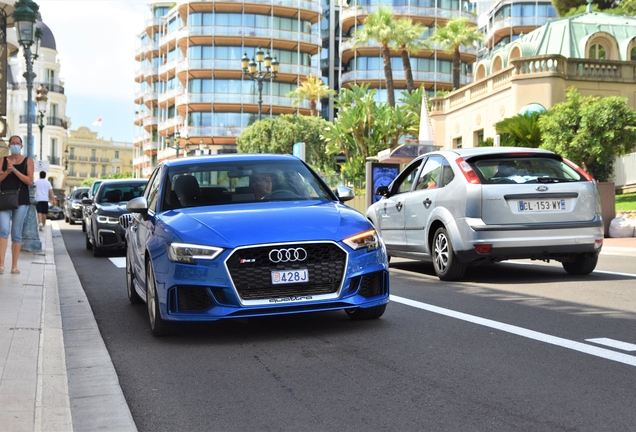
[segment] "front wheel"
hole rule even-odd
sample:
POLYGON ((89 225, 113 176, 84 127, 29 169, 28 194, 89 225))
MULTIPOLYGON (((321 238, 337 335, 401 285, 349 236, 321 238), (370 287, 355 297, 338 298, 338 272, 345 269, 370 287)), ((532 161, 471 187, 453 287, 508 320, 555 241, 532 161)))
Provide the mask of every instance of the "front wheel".
POLYGON ((366 308, 345 309, 345 311, 349 317, 353 320, 367 320, 380 318, 384 313, 387 305, 383 303, 383 305, 366 308))
POLYGON ((457 280, 462 278, 466 270, 466 265, 460 262, 454 252, 450 238, 445 228, 439 228, 435 233, 433 241, 433 250, 432 255, 434 268, 436 273, 440 280, 447 281, 457 280))
POLYGON ((562 265, 566 272, 571 275, 586 275, 591 273, 595 268, 597 264, 598 260, 598 255, 593 255, 582 253, 576 254, 573 260, 568 262, 563 262, 562 265))
POLYGON ((151 329, 154 336, 164 336, 170 334, 170 324, 161 317, 159 305, 159 299, 157 293, 155 276, 152 262, 148 259, 146 271, 146 299, 151 329))

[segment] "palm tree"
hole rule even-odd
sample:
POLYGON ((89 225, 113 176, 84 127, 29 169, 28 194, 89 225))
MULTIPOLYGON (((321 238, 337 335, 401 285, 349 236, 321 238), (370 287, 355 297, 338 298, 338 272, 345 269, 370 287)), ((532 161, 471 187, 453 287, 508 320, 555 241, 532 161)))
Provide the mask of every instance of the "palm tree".
POLYGON ((542 144, 541 131, 539 124, 539 119, 542 113, 538 112, 527 112, 529 113, 520 114, 503 120, 495 124, 496 132, 501 135, 502 141, 502 146, 527 147, 537 148, 542 144))
POLYGON ((453 85, 454 89, 460 88, 460 48, 470 46, 475 42, 483 40, 483 34, 478 31, 476 27, 469 24, 467 17, 458 17, 448 21, 444 27, 437 26, 434 34, 428 39, 444 46, 446 51, 453 53, 453 85))
POLYGON ((388 103, 391 107, 395 107, 395 102, 394 87, 389 44, 392 42, 395 31, 395 21, 391 9, 380 7, 365 18, 362 28, 356 31, 354 38, 354 47, 362 43, 374 40, 381 45, 381 51, 383 59, 388 103))
POLYGON ((309 74, 304 81, 301 82, 300 86, 288 94, 287 97, 294 97, 293 103, 296 105, 304 100, 310 100, 310 108, 311 116, 318 116, 317 107, 317 101, 336 94, 336 92, 323 83, 321 78, 315 75, 309 74))
POLYGON ((401 18, 396 23, 393 38, 396 47, 400 50, 403 64, 407 88, 408 93, 412 93, 415 89, 409 55, 417 53, 421 49, 427 45, 420 39, 425 29, 420 23, 413 23, 411 19, 407 18, 401 18))

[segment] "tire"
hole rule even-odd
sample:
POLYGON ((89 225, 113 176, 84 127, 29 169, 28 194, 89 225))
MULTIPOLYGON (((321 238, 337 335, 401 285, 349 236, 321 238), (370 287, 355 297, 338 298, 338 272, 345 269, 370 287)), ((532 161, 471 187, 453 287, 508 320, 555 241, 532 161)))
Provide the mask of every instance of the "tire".
POLYGON ((573 260, 568 262, 563 262, 562 265, 566 272, 571 275, 587 275, 591 273, 595 268, 597 264, 598 260, 598 255, 592 255, 584 253, 580 253, 575 255, 573 260))
POLYGON ((64 219, 66 223, 70 223, 70 219, 69 218, 65 213, 64 218, 64 219))
POLYGON ((383 303, 383 305, 366 308, 345 309, 345 311, 350 318, 357 321, 362 320, 378 319, 384 314, 387 305, 383 303))
POLYGON ((148 259, 146 270, 146 300, 148 311, 151 330, 154 336, 158 337, 167 335, 171 333, 170 324, 161 317, 159 305, 159 301, 156 290, 156 281, 152 262, 148 259))
POLYGON ((70 225, 74 225, 75 223, 76 222, 72 219, 70 217, 67 221, 70 225))
POLYGON ((432 246, 432 258, 435 271, 440 280, 447 281, 459 280, 464 276, 466 269, 466 265, 460 262, 454 252, 450 238, 445 228, 439 228, 435 233, 432 246))
POLYGON ((136 291, 134 285, 134 275, 132 269, 132 263, 127 252, 126 257, 126 285, 128 298, 131 304, 139 304, 143 303, 143 300, 136 291))

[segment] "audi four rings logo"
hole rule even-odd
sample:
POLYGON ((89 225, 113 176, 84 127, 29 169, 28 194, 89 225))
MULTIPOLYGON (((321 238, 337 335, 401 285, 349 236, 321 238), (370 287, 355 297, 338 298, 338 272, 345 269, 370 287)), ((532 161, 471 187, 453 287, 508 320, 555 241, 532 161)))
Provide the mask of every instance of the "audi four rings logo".
POLYGON ((288 249, 274 249, 270 251, 269 256, 270 261, 274 263, 289 262, 303 261, 307 259, 307 253, 305 249, 301 248, 292 248, 288 249))

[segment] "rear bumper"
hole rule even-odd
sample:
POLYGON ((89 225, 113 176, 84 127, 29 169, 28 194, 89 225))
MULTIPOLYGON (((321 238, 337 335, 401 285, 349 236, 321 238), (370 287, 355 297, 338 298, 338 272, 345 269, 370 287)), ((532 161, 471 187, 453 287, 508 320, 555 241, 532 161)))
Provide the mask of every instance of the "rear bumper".
POLYGON ((596 255, 600 253, 604 236, 602 219, 599 217, 592 221, 577 223, 561 223, 515 226, 500 225, 494 226, 488 226, 481 223, 475 223, 475 219, 459 220, 455 227, 458 235, 452 237, 454 249, 460 261, 467 263, 478 261, 500 261, 508 259, 544 259, 567 260, 573 254, 586 253, 596 255), (474 248, 480 245, 490 245, 490 251, 486 253, 479 253, 474 248))

